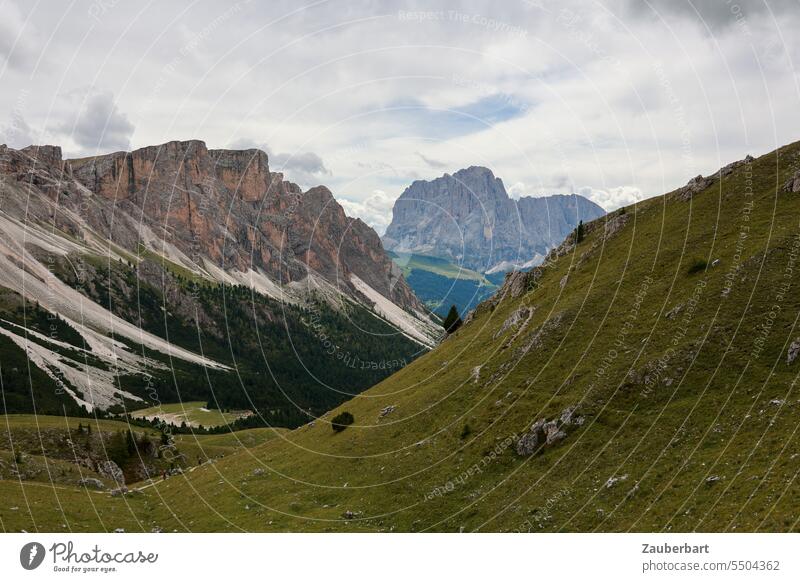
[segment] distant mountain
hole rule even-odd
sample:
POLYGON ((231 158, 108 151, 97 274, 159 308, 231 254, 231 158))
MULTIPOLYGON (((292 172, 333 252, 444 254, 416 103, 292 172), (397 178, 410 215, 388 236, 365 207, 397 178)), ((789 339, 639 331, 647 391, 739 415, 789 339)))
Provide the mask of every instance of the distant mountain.
POLYGON ((60 147, 44 146, 17 150, 0 145, 0 351, 7 359, 23 361, 17 351, 22 350, 38 372, 9 377, 25 367, 3 365, 4 390, 15 411, 32 410, 34 406, 100 408, 143 406, 152 402, 155 381, 159 400, 219 398, 221 407, 269 409, 276 419, 310 409, 321 411, 390 374, 384 362, 407 362, 436 343, 440 331, 384 251, 377 234, 361 220, 347 217, 328 189, 320 185, 305 192, 269 169, 266 153, 258 150, 209 150, 202 141, 184 141, 83 159, 63 160, 60 147), (351 365, 358 358, 371 362, 368 372, 351 365))
POLYGON ((540 263, 549 250, 560 244, 581 220, 587 222, 604 215, 604 209, 585 198, 577 195, 559 195, 544 197, 524 197, 516 201, 509 197, 501 179, 495 177, 489 168, 474 166, 430 181, 419 180, 412 183, 395 202, 392 221, 382 239, 385 248, 400 253, 413 253, 441 257, 482 273, 530 267, 540 263))

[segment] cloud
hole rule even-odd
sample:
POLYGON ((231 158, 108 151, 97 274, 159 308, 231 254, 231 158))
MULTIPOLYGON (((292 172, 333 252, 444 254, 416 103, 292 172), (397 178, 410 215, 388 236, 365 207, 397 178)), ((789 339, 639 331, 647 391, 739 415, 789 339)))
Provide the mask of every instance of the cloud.
POLYGON ((348 216, 361 218, 365 222, 377 231, 378 234, 382 236, 391 221, 391 214, 395 199, 382 190, 375 190, 372 195, 362 201, 358 202, 342 198, 337 198, 348 216))
POLYGON ((32 65, 36 59, 37 48, 35 40, 37 36, 34 28, 30 23, 26 23, 17 6, 13 2, 5 1, 0 4, 0 73, 2 69, 2 65, 6 65, 12 69, 23 70, 32 65))
POLYGON ((735 24, 746 27, 748 18, 754 18, 771 13, 782 13, 788 10, 797 9, 797 0, 652 0, 645 2, 638 0, 628 0, 628 7, 632 13, 637 15, 664 16, 677 16, 696 21, 712 30, 719 29, 735 24))
POLYGON ((598 189, 587 186, 578 189, 577 194, 584 196, 599 205, 608 212, 612 211, 623 206, 627 206, 635 203, 645 198, 642 192, 637 188, 625 186, 605 189, 598 189))
POLYGON ((305 152, 292 154, 282 153, 274 153, 267 149, 265 150, 269 157, 271 167, 278 171, 308 177, 326 175, 330 174, 322 159, 318 154, 311 152, 305 152))
POLYGON ((22 113, 15 109, 11 114, 9 123, 0 127, 0 143, 4 143, 13 148, 17 149, 31 145, 35 145, 35 139, 33 136, 33 131, 26 121, 22 113))
POLYGON ((520 181, 514 183, 507 187, 507 191, 510 197, 517 200, 527 194, 527 186, 522 182, 518 182, 520 181))
POLYGON ((62 125, 61 131, 69 135, 78 147, 88 152, 126 151, 130 149, 131 139, 134 129, 133 124, 129 121, 127 116, 118 109, 111 92, 90 92, 73 125, 62 125))
POLYGON ((440 169, 447 168, 448 164, 428 157, 418 151, 416 154, 422 161, 432 168, 436 169, 440 169))

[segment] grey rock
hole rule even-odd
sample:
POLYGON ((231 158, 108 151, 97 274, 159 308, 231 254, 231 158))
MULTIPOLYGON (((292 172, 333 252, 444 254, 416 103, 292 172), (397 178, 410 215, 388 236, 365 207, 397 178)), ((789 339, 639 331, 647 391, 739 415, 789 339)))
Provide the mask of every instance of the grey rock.
POLYGON ((95 478, 86 477, 78 480, 78 485, 82 487, 93 488, 99 490, 105 489, 105 485, 100 480, 95 478))
POLYGON ((546 438, 545 445, 551 445, 562 440, 567 436, 566 432, 560 429, 559 424, 556 420, 545 423, 543 428, 546 438))
POLYGON ((517 326, 528 318, 532 311, 530 308, 522 307, 513 312, 503 323, 498 331, 493 335, 495 340, 512 328, 517 326))
POLYGON ((97 463, 97 472, 106 477, 114 481, 118 485, 125 485, 125 480, 123 472, 119 466, 113 460, 105 460, 97 463))
POLYGON ((379 416, 381 418, 383 418, 387 416, 396 410, 396 406, 394 405, 388 405, 381 410, 379 416))
POLYGON ((478 382, 480 378, 480 374, 482 366, 479 365, 474 367, 471 374, 471 378, 472 378, 474 383, 478 382))
POLYGON ((784 184, 784 191, 788 193, 796 193, 800 192, 800 169, 784 184))
POLYGON ((552 420, 540 419, 533 423, 528 431, 518 438, 515 448, 518 456, 530 456, 546 446, 553 446, 567 437, 567 427, 574 426, 581 426, 584 422, 584 418, 577 415, 577 407, 571 406, 563 410, 560 415, 552 420))
POLYGON ((613 476, 608 479, 605 484, 605 488, 611 488, 619 482, 628 480, 628 474, 623 475, 618 477, 613 476))
POLYGON ((608 218, 605 225, 605 237, 610 238, 622 229, 626 225, 630 218, 630 214, 627 213, 623 214, 616 214, 608 218))
POLYGON ((684 187, 679 190, 679 197, 683 200, 687 200, 709 187, 714 181, 712 178, 703 177, 702 175, 698 175, 690 180, 684 187))
POLYGON ((546 419, 540 419, 533 424, 529 430, 519 438, 516 444, 516 451, 519 456, 529 456, 535 453, 543 446, 547 439, 544 429, 546 419))
POLYGON ((789 347, 787 355, 787 364, 791 365, 796 359, 800 353, 800 338, 795 339, 789 347))

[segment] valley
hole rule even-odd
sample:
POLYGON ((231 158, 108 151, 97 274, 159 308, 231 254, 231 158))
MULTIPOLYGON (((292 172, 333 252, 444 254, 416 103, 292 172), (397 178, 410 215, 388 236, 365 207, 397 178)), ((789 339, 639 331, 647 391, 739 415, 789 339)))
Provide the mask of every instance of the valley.
MULTIPOLYGON (((134 451, 122 460, 130 476, 124 490, 112 496, 107 478, 69 455, 73 445, 82 443, 81 417, 7 414, 1 418, 6 436, 0 485, 0 523, 5 531, 182 531, 543 532, 796 531, 800 522, 800 441, 797 433, 800 278, 800 142, 754 159, 749 157, 692 179, 686 186, 585 222, 527 271, 510 271, 496 291, 465 317, 463 326, 429 350, 408 338, 409 362, 365 390, 338 395, 326 411, 285 428, 258 428, 242 432, 218 427, 218 434, 168 433, 171 429, 132 425, 134 451), (136 447, 143 437, 161 443, 161 436, 187 458, 180 471, 163 480, 135 474, 142 458, 136 447), (76 472, 102 482, 102 490, 77 485, 76 472), (11 440, 22 443, 23 458, 15 458, 11 440), (44 430, 48 438, 40 442, 31 436, 44 430)), ((204 333, 180 349, 215 363, 205 372, 216 376, 238 365, 251 346, 224 358, 225 343, 207 352, 204 333)), ((406 263, 410 277, 418 269, 450 279, 451 267, 417 258, 417 248, 406 263)), ((75 357, 77 337, 63 329, 57 343, 34 336, 51 351, 75 357)), ((130 425, 110 419, 87 419, 94 431, 114 439, 130 425)), ((252 303, 252 289, 239 289, 242 310, 252 303)), ((215 303, 228 304, 228 287, 222 287, 215 303)), ((3 334, 20 335, 7 316, 3 334)), ((147 340, 146 357, 155 359, 155 340, 147 340)), ((160 471, 162 457, 143 458, 160 471)), ((9 362, 21 356, 8 344, 9 362)), ((232 398, 229 408, 250 409, 232 398)), ((127 347, 123 334, 112 339, 127 347)), ((2 381, 8 383, 4 357, 2 381)), ((271 306, 267 297, 257 310, 271 306)))

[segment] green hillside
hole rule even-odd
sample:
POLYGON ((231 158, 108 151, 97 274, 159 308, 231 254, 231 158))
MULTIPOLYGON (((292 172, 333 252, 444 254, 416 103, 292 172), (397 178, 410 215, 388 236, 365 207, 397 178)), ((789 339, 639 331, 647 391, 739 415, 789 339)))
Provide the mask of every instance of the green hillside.
POLYGON ((495 298, 480 305, 473 319, 435 349, 318 420, 144 489, 130 498, 114 498, 69 487, 48 490, 39 483, 0 482, 0 522, 6 531, 114 530, 219 531, 791 531, 800 530, 800 397, 797 386, 800 358, 789 364, 792 343, 800 347, 800 193, 785 192, 783 184, 800 169, 800 143, 795 143, 698 185, 643 202, 586 225, 584 238, 576 245, 569 239, 541 268, 510 278, 495 298), (345 410, 354 416, 354 424, 336 433, 329 421, 345 410), (550 437, 544 447, 533 446, 545 433, 550 437))

